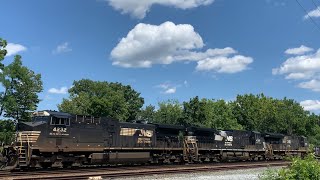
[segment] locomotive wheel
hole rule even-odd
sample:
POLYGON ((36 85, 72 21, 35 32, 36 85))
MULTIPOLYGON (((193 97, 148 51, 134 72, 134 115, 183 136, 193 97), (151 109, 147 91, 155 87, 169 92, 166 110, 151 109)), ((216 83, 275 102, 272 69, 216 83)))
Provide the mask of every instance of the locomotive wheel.
POLYGON ((52 164, 51 162, 43 162, 41 163, 40 163, 42 168, 45 169, 51 168, 52 164))
POLYGON ((6 158, 8 160, 3 164, 1 165, 3 165, 3 169, 1 170, 9 170, 9 171, 13 170, 17 167, 18 163, 18 157, 16 155, 12 155, 6 158))
POLYGON ((63 163, 63 168, 71 168, 72 167, 72 163, 74 162, 63 162, 62 165, 63 163))

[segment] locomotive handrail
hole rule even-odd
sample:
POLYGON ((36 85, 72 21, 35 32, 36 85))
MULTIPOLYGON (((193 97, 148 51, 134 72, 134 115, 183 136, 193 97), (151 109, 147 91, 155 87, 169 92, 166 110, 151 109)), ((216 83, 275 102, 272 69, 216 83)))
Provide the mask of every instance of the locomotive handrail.
POLYGON ((23 146, 22 139, 22 133, 19 132, 20 146, 19 151, 21 154, 21 147, 23 146))
POLYGON ((27 149, 28 160, 30 157, 30 153, 29 149, 30 145, 29 136, 27 133, 27 143, 28 145, 26 151, 27 149))

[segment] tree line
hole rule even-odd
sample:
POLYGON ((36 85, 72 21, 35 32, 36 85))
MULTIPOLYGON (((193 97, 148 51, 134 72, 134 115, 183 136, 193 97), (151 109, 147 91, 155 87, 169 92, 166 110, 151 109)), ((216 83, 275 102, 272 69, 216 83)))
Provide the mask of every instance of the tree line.
POLYGON ((123 121, 128 121, 136 119, 141 120, 146 120, 152 123, 160 123, 176 125, 184 125, 228 130, 229 129, 256 131, 262 132, 281 133, 291 135, 302 135, 308 137, 310 141, 315 144, 320 145, 320 135, 319 116, 304 110, 299 103, 292 99, 285 98, 281 99, 277 99, 260 94, 256 95, 250 94, 238 95, 235 100, 227 102, 223 100, 219 100, 195 97, 187 101, 181 103, 176 100, 168 100, 163 102, 159 102, 157 107, 152 105, 148 105, 144 107, 144 99, 133 89, 128 85, 123 85, 120 83, 111 83, 104 81, 95 81, 87 79, 82 79, 73 83, 73 87, 69 89, 70 97, 66 99, 63 99, 62 103, 58 105, 60 111, 76 114, 101 116, 105 116, 123 121))
MULTIPOLYGON (((299 103, 292 99, 277 99, 260 94, 256 95, 250 94, 238 95, 235 100, 231 101, 218 100, 205 98, 193 97, 188 101, 180 102, 176 100, 170 100, 159 102, 157 106, 151 105, 144 106, 144 99, 139 92, 135 90, 129 85, 125 85, 118 83, 103 81, 95 81, 88 79, 75 80, 72 87, 68 90, 69 94, 69 98, 64 98, 58 106, 59 111, 75 114, 83 115, 104 116, 124 121, 128 121, 136 119, 146 120, 152 123, 161 123, 177 125, 184 125, 228 130, 229 129, 246 130, 255 131, 302 135, 308 137, 309 141, 316 145, 320 145, 320 135, 319 116, 304 110, 299 103)), ((43 90, 42 86, 41 75, 34 72, 28 68, 22 65, 22 58, 18 54, 14 57, 11 63, 3 63, 7 52, 5 49, 7 42, 0 38, 0 82, 2 87, 0 93, 0 116, 10 120, 4 121, 0 121, 0 141, 4 141, 14 130, 14 125, 12 120, 17 121, 31 121, 32 111, 35 111, 40 100, 38 94, 43 90)))
POLYGON ((292 99, 282 98, 284 99, 275 99, 271 97, 268 97, 263 94, 254 95, 252 94, 245 94, 243 95, 238 95, 234 101, 227 102, 223 100, 218 100, 203 98, 201 99, 197 96, 185 102, 180 103, 172 100, 161 102, 159 102, 157 110, 155 106, 149 105, 142 109, 138 114, 138 119, 146 119, 155 123, 161 123, 181 125, 186 125, 226 130, 232 129, 264 132, 281 133, 291 135, 300 135, 308 137, 309 141, 316 145, 320 145, 320 135, 319 116, 304 110, 299 103, 292 99))

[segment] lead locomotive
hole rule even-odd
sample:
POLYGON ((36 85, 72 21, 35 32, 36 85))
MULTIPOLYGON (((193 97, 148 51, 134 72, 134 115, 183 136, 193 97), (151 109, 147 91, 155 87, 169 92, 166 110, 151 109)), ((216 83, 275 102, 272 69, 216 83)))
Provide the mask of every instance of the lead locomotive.
POLYGON ((188 163, 233 160, 245 160, 280 159, 287 155, 302 156, 307 153, 308 144, 305 137, 297 136, 288 136, 280 134, 268 133, 261 133, 253 131, 241 131, 235 130, 221 131, 208 128, 189 127, 172 125, 152 124, 141 121, 136 121, 132 123, 120 122, 114 119, 88 116, 71 115, 71 114, 53 111, 40 111, 34 113, 33 122, 19 122, 15 139, 11 146, 4 146, 0 160, 3 169, 7 170, 28 168, 65 167, 91 165, 161 163, 188 163))

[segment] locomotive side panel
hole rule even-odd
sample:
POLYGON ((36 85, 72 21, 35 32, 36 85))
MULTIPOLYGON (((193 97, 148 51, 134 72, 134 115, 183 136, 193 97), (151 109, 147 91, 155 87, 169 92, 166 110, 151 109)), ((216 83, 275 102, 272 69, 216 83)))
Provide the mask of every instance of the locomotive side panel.
POLYGON ((185 128, 182 126, 173 125, 159 124, 155 124, 156 128, 156 147, 159 149, 168 149, 177 148, 182 150, 183 146, 183 136, 185 132, 185 128))
POLYGON ((119 139, 119 147, 124 148, 151 148, 155 146, 156 142, 155 130, 155 126, 153 125, 148 124, 130 123, 119 123, 119 134, 118 132, 119 139))
POLYGON ((69 138, 64 141, 69 145, 65 146, 61 146, 64 147, 64 151, 90 151, 88 150, 97 151, 102 151, 104 146, 104 133, 103 128, 99 122, 89 121, 85 122, 79 121, 81 122, 74 120, 76 119, 72 119, 72 122, 70 128, 69 134, 69 138))

